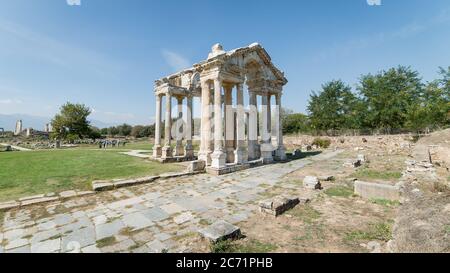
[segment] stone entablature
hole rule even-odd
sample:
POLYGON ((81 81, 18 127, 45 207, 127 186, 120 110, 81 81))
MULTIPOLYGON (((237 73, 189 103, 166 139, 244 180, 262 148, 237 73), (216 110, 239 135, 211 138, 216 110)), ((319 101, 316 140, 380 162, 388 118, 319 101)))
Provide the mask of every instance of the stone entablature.
POLYGON ((189 160, 194 159, 194 152, 192 146, 192 101, 193 97, 201 97, 201 143, 198 158, 206 162, 209 167, 216 169, 222 169, 232 164, 243 164, 250 161, 263 159, 263 162, 271 162, 275 159, 282 160, 286 158, 282 137, 280 116, 282 89, 287 82, 283 72, 274 66, 269 55, 261 45, 255 43, 249 46, 225 52, 220 44, 214 45, 207 59, 180 72, 155 81, 156 109, 156 121, 154 157, 169 161, 174 157, 184 157, 189 160), (185 113, 184 138, 176 137, 176 149, 172 150, 172 97, 177 99, 178 120, 182 119, 185 113), (275 96, 276 106, 274 110, 276 115, 275 123, 276 144, 272 144, 271 131, 271 96, 275 96), (161 138, 162 100, 165 96, 165 122, 164 126, 165 138, 163 144, 161 138), (259 116, 261 122, 258 122, 257 96, 261 96, 262 106, 262 111, 259 116), (244 83, 247 87, 249 96, 249 105, 244 107, 244 83), (183 113, 183 99, 187 100, 187 111, 183 113), (236 95, 236 102, 233 106, 233 91, 236 95), (183 139, 187 143, 183 149, 183 139))

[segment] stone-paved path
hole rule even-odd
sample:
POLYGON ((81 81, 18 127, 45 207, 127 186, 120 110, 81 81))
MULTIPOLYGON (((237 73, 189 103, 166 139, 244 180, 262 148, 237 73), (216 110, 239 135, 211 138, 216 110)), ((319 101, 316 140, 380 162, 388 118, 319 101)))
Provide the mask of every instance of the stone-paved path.
POLYGON ((186 252, 190 249, 177 243, 177 239, 197 231, 209 223, 222 219, 234 224, 244 221, 257 211, 257 201, 264 198, 261 194, 282 181, 285 175, 314 162, 329 159, 337 155, 340 151, 332 151, 312 157, 281 164, 269 165, 219 177, 203 174, 190 177, 169 179, 150 184, 115 190, 94 195, 6 212, 0 228, 0 253, 17 252, 81 252, 85 253, 106 252, 186 252))

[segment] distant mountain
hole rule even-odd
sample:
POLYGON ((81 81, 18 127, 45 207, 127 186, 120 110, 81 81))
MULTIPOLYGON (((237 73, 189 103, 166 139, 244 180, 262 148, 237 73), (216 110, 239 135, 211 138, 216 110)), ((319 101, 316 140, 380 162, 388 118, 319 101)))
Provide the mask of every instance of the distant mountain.
MULTIPOLYGON (((17 120, 22 120, 24 129, 30 127, 36 130, 44 130, 45 124, 50 123, 52 118, 46 117, 36 116, 24 114, 12 114, 10 115, 0 114, 0 128, 3 128, 8 131, 14 131, 17 120)), ((100 128, 104 128, 116 125, 100 121, 95 120, 91 120, 91 124, 96 127, 100 128)))

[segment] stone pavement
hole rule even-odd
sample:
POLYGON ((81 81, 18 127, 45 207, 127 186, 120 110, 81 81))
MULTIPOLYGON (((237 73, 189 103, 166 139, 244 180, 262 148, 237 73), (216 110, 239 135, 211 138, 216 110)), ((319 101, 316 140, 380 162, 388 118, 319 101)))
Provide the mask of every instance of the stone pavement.
POLYGON ((114 190, 93 195, 5 212, 3 222, 0 227, 0 253, 17 252, 81 252, 85 253, 106 252, 189 252, 189 248, 177 242, 178 238, 191 234, 220 219, 235 224, 246 220, 258 211, 258 201, 265 198, 260 194, 281 182, 285 175, 314 162, 329 159, 337 155, 341 151, 332 151, 312 157, 281 164, 268 165, 218 177, 205 174, 189 177, 168 179, 149 184, 114 190))

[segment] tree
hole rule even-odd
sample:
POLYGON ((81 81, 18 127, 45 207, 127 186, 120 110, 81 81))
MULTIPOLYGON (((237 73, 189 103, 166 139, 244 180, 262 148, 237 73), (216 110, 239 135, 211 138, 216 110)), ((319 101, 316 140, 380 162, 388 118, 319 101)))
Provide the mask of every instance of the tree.
POLYGON ((335 80, 327 83, 322 86, 322 91, 318 93, 314 92, 311 95, 308 107, 308 111, 310 115, 310 123, 312 128, 318 130, 327 130, 334 129, 332 130, 357 128, 360 124, 357 124, 357 108, 359 100, 352 92, 350 87, 340 80, 335 80))
POLYGON ((125 123, 124 124, 117 127, 118 133, 118 135, 123 136, 130 136, 131 132, 133 127, 132 126, 125 123))
POLYGON ((68 102, 60 108, 60 113, 56 114, 51 123, 53 130, 53 137, 60 139, 68 139, 72 141, 78 138, 81 139, 85 137, 88 137, 91 132, 90 121, 86 118, 91 114, 91 110, 83 104, 73 104, 68 102))
POLYGON ((137 138, 141 137, 140 136, 141 131, 145 128, 143 127, 145 126, 137 125, 133 127, 131 132, 131 136, 137 138))
POLYGON ((297 114, 290 114, 284 117, 282 123, 283 129, 283 133, 286 134, 300 133, 305 133, 309 131, 310 130, 309 123, 309 119, 307 115, 299 113, 295 113, 297 114))
POLYGON ((404 128, 408 118, 408 113, 420 97, 423 91, 423 85, 417 71, 413 71, 410 67, 401 67, 389 69, 388 71, 382 71, 375 75, 368 74, 361 77, 358 89, 365 105, 364 123, 370 128, 385 129, 404 128))

